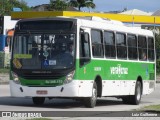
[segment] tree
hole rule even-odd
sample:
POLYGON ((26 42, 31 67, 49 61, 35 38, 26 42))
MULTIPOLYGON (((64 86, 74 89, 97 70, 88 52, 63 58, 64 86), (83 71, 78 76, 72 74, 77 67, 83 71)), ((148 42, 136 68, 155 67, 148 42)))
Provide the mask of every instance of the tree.
POLYGON ((67 9, 68 7, 68 2, 65 0, 66 1, 62 0, 50 0, 49 10, 51 11, 55 11, 53 10, 58 11, 63 11, 67 9))
POLYGON ((10 15, 12 10, 14 9, 12 8, 20 8, 24 11, 30 10, 30 7, 28 7, 26 2, 23 0, 0 0, 0 15, 10 15))
POLYGON ((158 59, 160 59, 160 35, 155 35, 155 43, 156 53, 158 54, 156 54, 158 59))
POLYGON ((93 0, 70 0, 70 3, 69 1, 70 6, 77 7, 80 12, 81 8, 85 7, 94 9, 96 6, 93 2, 93 0))

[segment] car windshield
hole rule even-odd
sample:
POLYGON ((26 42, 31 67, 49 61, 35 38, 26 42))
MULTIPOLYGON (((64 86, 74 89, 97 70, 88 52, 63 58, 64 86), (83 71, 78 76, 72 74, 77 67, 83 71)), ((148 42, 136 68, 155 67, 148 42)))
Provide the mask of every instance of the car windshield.
POLYGON ((14 37, 13 57, 13 64, 14 68, 21 69, 64 69, 72 67, 74 63, 75 49, 75 34, 30 34, 26 35, 18 34, 14 37))

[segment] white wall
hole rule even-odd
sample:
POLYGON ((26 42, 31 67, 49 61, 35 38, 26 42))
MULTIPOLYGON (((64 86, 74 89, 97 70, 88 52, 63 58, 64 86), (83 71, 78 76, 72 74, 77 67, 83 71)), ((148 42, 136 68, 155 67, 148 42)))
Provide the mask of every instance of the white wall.
POLYGON ((11 16, 4 16, 4 27, 3 34, 6 35, 7 30, 10 29, 14 28, 16 23, 17 23, 17 20, 11 20, 11 16))

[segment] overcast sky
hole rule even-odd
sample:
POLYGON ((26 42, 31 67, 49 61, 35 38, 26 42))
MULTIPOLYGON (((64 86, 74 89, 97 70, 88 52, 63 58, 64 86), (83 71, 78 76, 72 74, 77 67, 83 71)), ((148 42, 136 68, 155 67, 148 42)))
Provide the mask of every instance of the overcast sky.
MULTIPOLYGON (((100 11, 105 12, 112 11, 123 10, 125 8, 129 9, 127 10, 133 9, 137 9, 148 12, 154 12, 160 9, 160 0, 94 0, 95 5, 96 3, 96 8, 93 10, 91 11, 100 11)), ((42 4, 48 4, 50 0, 25 0, 28 4, 30 6, 34 6, 42 4)))

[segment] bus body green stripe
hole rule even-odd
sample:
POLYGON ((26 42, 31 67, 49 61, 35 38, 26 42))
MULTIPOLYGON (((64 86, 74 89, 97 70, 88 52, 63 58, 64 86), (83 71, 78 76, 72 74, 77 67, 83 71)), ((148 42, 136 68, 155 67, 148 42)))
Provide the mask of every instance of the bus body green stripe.
MULTIPOLYGON (((126 62, 124 59, 124 61, 102 60, 91 60, 89 63, 80 68, 77 67, 78 69, 76 73, 76 78, 74 79, 85 80, 94 80, 96 76, 100 75, 99 76, 103 79, 101 80, 137 80, 138 76, 141 76, 143 80, 155 80, 155 67, 154 63, 148 62, 126 62)), ((80 63, 79 62, 79 60, 77 60, 77 63, 80 63)), ((80 64, 78 64, 76 65, 78 66, 80 64)))
MULTIPOLYGON (((143 80, 155 80, 155 64, 150 62, 131 62, 111 60, 92 60, 87 64, 81 67, 79 65, 79 59, 77 59, 76 62, 76 70, 73 80, 96 80, 94 79, 98 76, 100 76, 102 80, 137 80, 137 79, 139 75, 142 79, 143 80)), ((56 86, 63 85, 64 83, 65 77, 60 78, 55 80, 54 79, 52 80, 27 80, 23 78, 19 78, 21 82, 22 85, 37 86, 56 86)))

